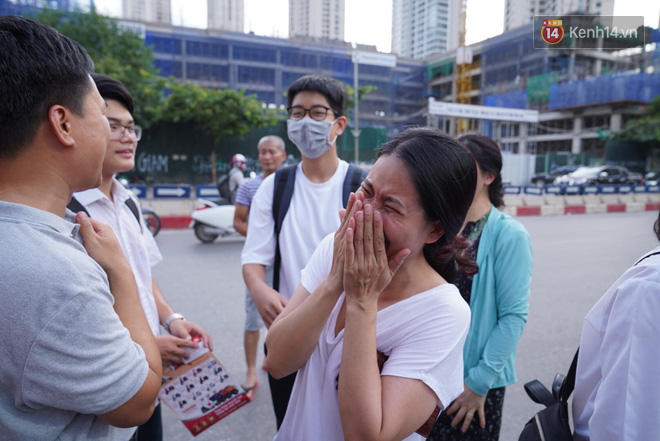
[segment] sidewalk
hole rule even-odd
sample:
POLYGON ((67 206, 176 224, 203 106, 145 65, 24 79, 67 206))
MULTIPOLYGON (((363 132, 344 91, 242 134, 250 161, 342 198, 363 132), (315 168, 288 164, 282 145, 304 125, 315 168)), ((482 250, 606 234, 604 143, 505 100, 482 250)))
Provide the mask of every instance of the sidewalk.
POLYGON ((502 211, 513 216, 550 215, 579 214, 655 211, 660 210, 660 193, 629 193, 627 194, 611 194, 557 195, 553 194, 535 195, 528 194, 514 195, 504 195, 505 205, 502 211))

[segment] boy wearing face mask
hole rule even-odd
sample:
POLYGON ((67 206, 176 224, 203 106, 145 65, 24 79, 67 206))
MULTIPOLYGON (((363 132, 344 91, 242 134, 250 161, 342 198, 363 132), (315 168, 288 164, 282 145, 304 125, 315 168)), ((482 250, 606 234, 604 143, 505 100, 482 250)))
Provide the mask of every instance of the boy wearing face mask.
MULTIPOLYGON (((297 166, 294 188, 289 208, 283 220, 279 237, 279 249, 281 257, 278 292, 265 283, 265 269, 274 264, 276 252, 276 241, 273 208, 275 181, 274 174, 265 179, 254 197, 249 216, 249 228, 242 254, 243 276, 248 289, 267 328, 283 309, 300 282, 300 273, 307 263, 316 247, 325 236, 337 230, 340 223, 338 211, 343 208, 342 199, 343 184, 350 165, 338 157, 336 146, 337 137, 346 130, 347 120, 344 115, 346 98, 346 93, 337 81, 327 76, 314 74, 299 78, 288 88, 288 136, 300 151, 302 160, 297 166)), ((277 381, 269 375, 269 380, 278 429, 283 421, 295 378, 294 374, 277 381)))

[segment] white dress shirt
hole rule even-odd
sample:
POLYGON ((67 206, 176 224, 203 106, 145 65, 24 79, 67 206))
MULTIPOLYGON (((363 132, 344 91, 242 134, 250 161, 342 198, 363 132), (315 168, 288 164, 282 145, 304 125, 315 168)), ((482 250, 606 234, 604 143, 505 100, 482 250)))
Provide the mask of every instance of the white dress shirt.
POLYGON ((135 216, 125 202, 129 198, 133 198, 139 210, 140 205, 136 198, 116 180, 113 180, 112 193, 114 201, 106 197, 98 188, 74 193, 74 197, 86 208, 92 218, 98 220, 111 226, 133 271, 139 293, 140 300, 147 319, 154 336, 160 335, 160 323, 152 286, 152 275, 151 268, 162 260, 162 256, 152 235, 145 224, 141 216, 139 225, 135 216))
MULTIPOLYGON (((573 403, 573 413, 576 441, 633 441, 660 440, 660 345, 660 255, 652 255, 626 271, 599 300, 585 318, 580 345, 573 403)), ((660 253, 660 246, 652 251, 660 253)))

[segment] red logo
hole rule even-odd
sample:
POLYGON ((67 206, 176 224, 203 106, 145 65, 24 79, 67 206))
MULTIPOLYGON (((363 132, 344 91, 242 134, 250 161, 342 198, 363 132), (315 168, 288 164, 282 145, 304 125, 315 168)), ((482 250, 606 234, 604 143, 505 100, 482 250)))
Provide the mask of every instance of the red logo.
POLYGON ((543 26, 541 29, 541 35, 544 41, 549 44, 557 44, 562 40, 564 35, 564 31, 562 25, 562 20, 543 20, 543 26))

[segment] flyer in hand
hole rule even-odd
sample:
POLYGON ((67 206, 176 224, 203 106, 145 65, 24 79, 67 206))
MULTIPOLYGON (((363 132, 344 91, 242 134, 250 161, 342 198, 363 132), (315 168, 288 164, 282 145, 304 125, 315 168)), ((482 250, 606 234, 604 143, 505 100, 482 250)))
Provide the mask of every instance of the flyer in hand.
POLYGON ((162 402, 166 403, 194 436, 202 432, 225 417, 249 402, 244 390, 228 373, 217 358, 202 345, 200 341, 196 341, 200 347, 191 350, 186 364, 163 373, 163 384, 158 395, 162 402))

